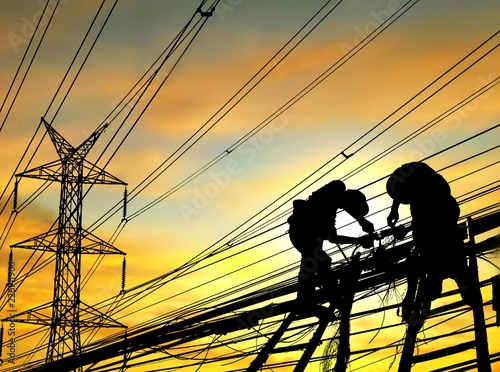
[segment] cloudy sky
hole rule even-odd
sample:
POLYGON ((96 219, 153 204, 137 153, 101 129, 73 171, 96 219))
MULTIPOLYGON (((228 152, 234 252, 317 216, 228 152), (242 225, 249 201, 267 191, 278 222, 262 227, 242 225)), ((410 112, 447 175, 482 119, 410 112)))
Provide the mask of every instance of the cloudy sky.
MULTIPOLYGON (((52 184, 32 202, 29 198, 43 182, 21 179, 17 203, 23 206, 7 235, 12 208, 13 174, 55 160, 58 156, 40 124, 41 116, 76 147, 104 122, 110 125, 87 157, 128 185, 127 224, 121 223, 124 186, 94 185, 85 197, 83 224, 95 234, 127 253, 127 289, 169 272, 207 249, 274 228, 236 251, 275 237, 271 242, 170 283, 137 306, 147 306, 276 253, 274 257, 120 320, 131 326, 270 271, 297 263, 300 257, 291 247, 286 234, 286 214, 294 198, 306 198, 315 189, 333 179, 343 179, 348 188, 362 189, 370 201, 371 219, 377 229, 385 227, 389 199, 382 179, 404 162, 425 159, 436 171, 461 161, 441 173, 451 184, 453 194, 460 202, 498 180, 498 149, 460 162, 498 145, 500 89, 498 85, 500 4, 495 1, 428 1, 222 0, 209 19, 196 14, 199 0, 61 1, 49 23, 56 1, 50 2, 37 30, 46 2, 22 0, 0 4, 0 97, 1 101, 0 164, 2 250, 0 262, 7 263, 10 245, 47 231, 58 215, 59 184, 52 184), (449 150, 438 152, 487 130, 487 132, 449 150), (456 179, 484 167, 473 175, 456 179)), ((95 303, 120 292, 121 257, 105 257, 81 296, 88 303, 95 303)), ((51 264, 25 282, 17 293, 19 312, 50 300, 52 295, 51 264)), ((499 191, 462 203, 461 210, 463 216, 499 202, 499 191)), ((495 266, 485 263, 479 272, 483 279, 496 273, 495 266)), ((18 268, 26 262, 29 253, 17 249, 14 253, 18 268)), ((358 237, 360 229, 348 225, 345 232, 358 237)), ((96 258, 83 260, 86 273, 96 258)), ((293 278, 294 270, 278 279, 293 278)), ((408 217, 408 210, 402 207, 401 218, 408 217)), ((339 224, 351 222, 342 215, 339 224)))

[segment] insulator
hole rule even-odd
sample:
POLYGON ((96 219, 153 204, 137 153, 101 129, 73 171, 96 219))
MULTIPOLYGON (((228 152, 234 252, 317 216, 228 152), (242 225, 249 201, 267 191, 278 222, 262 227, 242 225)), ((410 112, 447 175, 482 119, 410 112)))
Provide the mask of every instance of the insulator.
POLYGON ((123 220, 126 220, 127 216, 127 206, 128 196, 127 189, 126 187, 124 191, 123 208, 123 220))
POLYGON ((17 210, 18 198, 18 181, 17 179, 14 185, 13 205, 13 210, 15 211, 17 210))
POLYGON ((126 280, 126 260, 124 257, 122 264, 122 283, 121 290, 124 291, 126 280))

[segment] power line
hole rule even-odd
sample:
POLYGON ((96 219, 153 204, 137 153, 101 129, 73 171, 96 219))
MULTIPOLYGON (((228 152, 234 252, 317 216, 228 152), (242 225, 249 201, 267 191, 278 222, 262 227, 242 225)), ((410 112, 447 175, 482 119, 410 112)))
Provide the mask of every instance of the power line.
MULTIPOLYGON (((88 29, 78 48, 76 53, 56 91, 46 111, 44 116, 46 116, 55 100, 71 70, 87 39, 99 15, 106 0, 103 0, 88 29)), ((52 119, 54 120, 84 66, 116 5, 118 0, 115 0, 113 5, 92 44, 71 83, 64 97, 52 119)), ((0 197, 0 201, 5 194, 16 174, 20 166, 34 141, 37 134, 42 124, 43 120, 41 120, 35 132, 11 176, 0 197)), ((44 133, 24 169, 26 171, 31 163, 35 155, 39 149, 45 137, 46 133, 44 133)), ((47 181, 38 189, 43 191, 41 191, 32 195, 31 201, 35 200, 37 196, 41 194, 52 182, 47 181)), ((9 231, 15 221, 15 217, 4 229, 4 232, 9 231)), ((3 212, 6 206, 12 197, 15 191, 13 191, 2 208, 1 212, 3 212)), ((50 19, 55 13, 60 0, 58 0, 50 19)), ((8 234, 4 235, 6 239, 8 234)))
MULTIPOLYGON (((181 60, 209 18, 202 16, 188 32, 190 25, 198 13, 203 13, 200 10, 207 0, 203 0, 200 5, 187 23, 174 39, 167 49, 161 55, 165 55, 156 69, 139 90, 140 94, 126 116, 123 120, 118 129, 110 140, 95 163, 98 163, 116 137, 118 133, 123 127, 126 121, 154 80, 166 62, 187 38, 194 31, 194 36, 187 42, 187 46, 181 51, 179 56, 168 73, 153 93, 151 98, 147 101, 144 107, 116 148, 103 167, 104 170, 116 154, 137 124, 142 116, 150 105, 181 60)), ((215 0, 210 7, 213 11, 220 0, 215 0)), ((85 195, 93 188, 91 184, 85 195)), ((95 223, 89 227, 91 228, 96 224, 95 223)), ((159 57, 154 63, 161 59, 159 57)), ((131 99, 135 97, 134 93, 131 99)))
MULTIPOLYGON (((500 31, 498 31, 465 56, 446 71, 411 98, 363 135, 317 170, 308 177, 310 177, 345 152, 357 142, 400 110, 448 73, 495 37, 500 31)), ((130 216, 130 218, 135 218, 140 214, 163 200, 195 177, 208 169, 217 162, 232 152, 241 142, 237 142, 232 148, 227 150, 202 168, 199 172, 196 172, 172 189, 130 216)), ((494 50, 498 45, 497 45, 484 54, 471 64, 459 73, 453 78, 410 111, 411 112, 417 108, 444 88, 470 68, 481 60, 494 50)), ((402 118, 391 125, 386 129, 359 148, 358 151, 365 147, 383 133, 400 121, 402 118)), ((289 192, 299 185, 297 185, 286 193, 289 192)), ((399 18, 404 13, 398 15, 399 18)), ((122 221, 121 223, 126 223, 126 221, 122 221)), ((404 117, 410 113, 408 113, 402 117, 404 117)), ((334 169, 330 169, 329 173, 334 169)), ((307 178, 301 182, 302 184, 307 178)), ((320 179, 316 179, 315 183, 320 179)), ((293 198, 298 194, 294 194, 293 198)), ((287 202, 291 199, 289 199, 284 202, 287 202)), ((325 73, 321 75, 324 77, 325 73)), ((408 7, 405 12, 409 9, 408 7)), ((281 204, 278 208, 282 206, 281 204)))
POLYGON ((498 77, 485 86, 481 87, 476 91, 472 93, 461 101, 426 124, 420 127, 402 139, 381 152, 368 161, 359 166, 348 173, 343 178, 343 180, 347 180, 381 159, 410 141, 425 132, 453 114, 468 104, 476 100, 485 93, 491 90, 500 83, 500 77, 498 77))
MULTIPOLYGON (((337 2, 332 8, 315 23, 307 33, 303 36, 276 62, 266 71, 266 69, 285 49, 293 40, 297 38, 300 34, 325 8, 329 1, 316 12, 300 30, 295 33, 289 41, 275 53, 271 59, 267 62, 219 109, 208 120, 165 160, 158 166, 133 189, 129 195, 129 201, 131 201, 148 187, 176 161, 184 154, 216 125, 262 81, 266 77, 322 22, 329 15, 334 11, 341 1, 337 2), (181 152, 182 148, 186 146, 204 128, 228 106, 230 107, 206 130, 189 145, 186 149, 181 152), (235 100, 253 80, 258 78, 259 78, 242 96, 235 100), (182 153, 166 165, 178 152, 182 153), (260 73, 264 73, 262 77, 259 77, 260 73), (234 99, 235 103, 231 104, 234 99)), ((157 199, 150 203, 139 211, 128 217, 127 220, 133 219, 142 212, 146 210, 165 198, 157 199)), ((108 215, 113 216, 118 210, 116 204, 112 209, 105 214, 101 219, 105 218, 108 215)), ((173 189, 177 190, 181 184, 188 183, 184 181, 173 189)), ((98 219, 94 224, 99 223, 98 219)), ((103 221, 109 220, 109 217, 103 221)), ((122 221, 124 224, 128 221, 122 221)))
MULTIPOLYGON (((79 67, 59 105, 51 120, 47 121, 52 125, 56 117, 75 83, 87 61, 113 12, 119 0, 115 0, 105 19, 97 33, 82 62, 79 67)), ((50 109, 62 87, 84 45, 90 33, 93 28, 106 1, 107 0, 102 0, 102 1, 91 23, 72 60, 49 105, 43 117, 46 118, 50 109)))
MULTIPOLYGON (((252 228, 252 230, 249 230, 253 232, 259 231, 257 228, 252 228)), ((198 268, 196 269, 191 271, 194 272, 196 271, 200 268, 198 268)), ((210 255, 209 256, 209 257, 213 257, 213 254, 212 254, 210 255)), ((239 235, 240 238, 243 235, 239 235)), ((231 245, 232 246, 233 246, 232 242, 231 245)), ((230 241, 233 242, 233 240, 230 241)), ((279 215, 282 216, 284 215, 279 215)), ((247 232, 249 231, 248 229, 247 232)), ((254 224, 253 226, 255 226, 254 224)))
MULTIPOLYGON (((215 249, 214 251, 204 256, 200 256, 200 258, 196 260, 191 262, 191 264, 183 267, 183 266, 152 281, 149 283, 154 284, 154 290, 156 290, 163 285, 173 280, 181 277, 190 273, 198 271, 197 269, 189 271, 188 270, 193 267, 197 264, 207 259, 207 258, 214 257, 215 254, 220 254, 226 250, 234 247, 234 245, 225 243, 225 245, 215 249), (158 282, 157 285, 153 283, 158 282), (172 277, 170 278, 167 280, 168 277, 172 277), (221 248, 226 247, 223 249, 221 248)), ((146 282, 145 285, 141 285, 134 288, 133 291, 137 291, 141 296, 143 298, 151 293, 146 294, 147 287, 144 287, 150 282, 146 282)), ((483 135, 496 128, 498 125, 494 127, 473 136, 468 139, 469 140, 476 138, 480 135, 483 135)), ((135 301, 135 296, 132 295, 128 301, 135 301)), ((458 144, 453 144, 448 149, 456 147, 458 144)), ((463 140, 459 144, 463 144, 467 140, 463 140)), ((385 177, 378 180, 377 182, 387 178, 385 177)), ((491 192, 492 190, 488 191, 491 192)))
MULTIPOLYGON (((416 4, 416 2, 410 5, 410 6, 400 13, 398 13, 399 11, 394 14, 372 33, 378 35, 390 25, 396 20, 409 10, 412 6, 416 4), (382 31, 378 31, 381 27, 382 31)), ((116 239, 118 235, 123 229, 125 225, 128 221, 130 219, 126 219, 121 221, 120 224, 117 229, 113 235, 113 239, 116 239)), ((319 79, 319 78, 314 81, 315 85, 311 84, 307 87, 310 88, 311 86, 315 87, 333 72, 337 69, 334 69, 327 74, 325 78, 324 74, 322 75, 322 79, 319 79)), ((344 63, 362 49, 366 44, 364 44, 361 48, 357 50, 351 55, 346 59, 344 61, 341 65, 344 63)), ((115 214, 117 212, 116 208, 114 212, 113 211, 113 207, 107 214, 111 214, 111 215, 115 214)), ((145 211, 151 207, 153 205, 148 205, 144 211, 145 211)), ((311 90, 312 90, 312 88, 304 94, 302 94, 301 98, 311 90)), ((163 200, 163 198, 161 198, 156 200, 157 202, 163 200)), ((111 217, 109 217, 104 220, 101 224, 110 218, 111 217)), ((135 217, 139 214, 134 214, 133 217, 135 217)), ((409 1, 404 5, 406 5, 411 2, 409 1)), ((106 215, 106 214, 101 218, 102 220, 106 215)), ((404 6, 400 8, 400 10, 404 8, 404 6)), ((226 151, 227 154, 231 151, 226 151)), ((333 65, 336 67, 337 63, 333 65)), ((371 41, 372 39, 366 38, 371 41)), ((297 95, 293 98, 295 98, 299 95, 297 95)), ((306 91, 304 89, 302 92, 306 91)), ((363 42, 365 41, 364 39, 363 42)), ((98 222, 97 220, 96 223, 98 222)))
MULTIPOLYGON (((486 132, 483 132, 479 134, 483 134, 486 132)), ((457 145, 454 145, 450 147, 454 147, 457 145)), ((474 135, 476 136, 473 136, 474 139, 477 135, 474 135)), ((454 165, 458 164, 458 162, 454 164, 454 165)), ((460 142, 463 143, 463 142, 464 141, 460 142)))
MULTIPOLYGON (((0 126, 0 133, 3 128, 12 109, 14 104, 30 70, 48 29, 57 10, 60 0, 58 0, 50 16, 46 26, 35 50, 32 56, 27 68, 15 93, 14 97, 11 102, 8 110, 0 126)), ((5 97, 0 108, 0 114, 3 109, 13 87, 15 83, 17 77, 22 67, 24 61, 26 57, 40 25, 42 21, 45 17, 46 10, 50 1, 47 1, 42 11, 39 19, 36 25, 27 47, 24 53, 20 63, 14 75, 14 77, 9 87, 5 97)))
POLYGON ((231 153, 259 131, 296 103, 315 88, 334 72, 352 58, 375 38, 413 6, 418 0, 405 9, 403 8, 411 2, 411 0, 406 3, 378 27, 365 39, 353 49, 343 56, 318 77, 290 99, 272 114, 256 126, 223 152, 176 186, 130 216, 136 217, 154 206, 198 176, 206 171, 231 153))

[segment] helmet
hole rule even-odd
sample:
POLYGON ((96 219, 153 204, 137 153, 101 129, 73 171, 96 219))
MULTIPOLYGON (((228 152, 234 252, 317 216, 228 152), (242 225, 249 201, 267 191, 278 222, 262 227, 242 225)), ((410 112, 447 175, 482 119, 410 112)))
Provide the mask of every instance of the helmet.
POLYGON ((436 192, 438 187, 444 191, 449 190, 446 181, 436 173, 433 169, 423 162, 411 162, 402 165, 393 172, 389 177, 386 184, 387 193, 395 200, 404 204, 409 204, 431 194, 436 192))
POLYGON ((338 200, 345 191, 346 189, 345 185, 342 181, 338 180, 334 180, 323 186, 317 190, 312 193, 309 199, 314 202, 327 203, 333 200, 338 200))
POLYGON ((369 207, 367 203, 366 198, 364 194, 358 190, 346 190, 343 196, 342 201, 342 208, 354 217, 363 217, 367 215, 369 211, 369 207))

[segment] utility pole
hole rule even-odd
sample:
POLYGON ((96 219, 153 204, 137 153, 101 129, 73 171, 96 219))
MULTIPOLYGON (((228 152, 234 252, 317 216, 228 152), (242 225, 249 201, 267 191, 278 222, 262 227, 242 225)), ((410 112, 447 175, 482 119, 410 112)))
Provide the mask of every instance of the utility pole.
POLYGON ((84 159, 108 125, 103 125, 93 133, 78 147, 73 147, 47 122, 41 118, 60 159, 21 173, 15 177, 25 177, 60 183, 59 217, 55 228, 42 234, 14 245, 10 248, 21 248, 47 252, 55 254, 55 270, 52 302, 37 307, 28 311, 16 315, 14 321, 49 326, 50 330, 46 359, 47 363, 72 355, 78 355, 81 351, 80 333, 83 329, 93 327, 123 327, 123 325, 82 302, 80 295, 81 287, 81 254, 115 254, 124 255, 126 254, 82 228, 83 200, 84 185, 104 184, 125 185, 125 183, 84 159), (47 313, 52 310, 50 318, 47 313))

